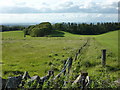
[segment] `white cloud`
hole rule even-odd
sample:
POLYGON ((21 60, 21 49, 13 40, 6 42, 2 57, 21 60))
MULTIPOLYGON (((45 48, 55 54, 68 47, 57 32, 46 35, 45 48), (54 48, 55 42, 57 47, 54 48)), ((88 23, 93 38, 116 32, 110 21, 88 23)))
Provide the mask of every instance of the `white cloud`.
POLYGON ((2 22, 3 23, 38 23, 46 21, 52 22, 56 23, 54 22, 109 22, 116 21, 117 23, 118 15, 116 14, 111 14, 113 15, 109 14, 98 14, 90 13, 92 14, 84 13, 48 13, 50 14, 46 13, 42 13, 40 14, 0 14, 0 19, 2 22))
MULTIPOLYGON (((117 4, 118 0, 59 0, 61 1, 55 0, 28 0, 30 1, 26 0, 0 0, 0 6, 1 10, 0 11, 2 14, 4 9, 5 11, 3 12, 8 13, 6 12, 10 13, 11 11, 18 13, 18 11, 21 11, 22 11, 22 9, 24 14, 26 9, 26 13, 33 13, 37 12, 35 13, 41 12, 39 13, 43 12, 41 13, 52 12, 79 12, 100 13, 116 13, 117 11, 117 4), (27 8, 24 10, 23 9, 23 8, 27 8), (27 10, 28 8, 28 12, 27 10)), ((23 12, 20 12, 21 13, 23 12)))
POLYGON ((117 19, 118 4, 118 0, 58 0, 60 1, 56 0, 0 0, 0 13, 3 13, 1 14, 0 15, 0 21, 3 21, 3 23, 14 23, 19 22, 21 23, 26 22, 24 23, 30 22, 34 22, 32 23, 39 22, 47 21, 54 22, 85 22, 110 21, 117 21, 118 17, 117 19), (37 13, 42 13, 40 14, 35 14, 37 13), (30 14, 25 14, 25 13, 29 13, 30 14), (57 14, 54 14, 55 13, 57 14))
POLYGON ((0 0, 0 7, 6 7, 15 6, 16 4, 11 0, 6 0, 8 1, 4 0, 0 0))

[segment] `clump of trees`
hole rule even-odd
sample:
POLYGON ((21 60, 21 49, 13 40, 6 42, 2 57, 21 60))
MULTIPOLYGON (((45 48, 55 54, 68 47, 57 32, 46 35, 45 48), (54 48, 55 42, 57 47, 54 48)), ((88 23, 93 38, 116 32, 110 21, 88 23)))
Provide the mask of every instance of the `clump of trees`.
POLYGON ((120 28, 120 23, 116 22, 108 22, 110 23, 106 22, 108 23, 99 23, 95 24, 91 23, 90 24, 82 23, 57 23, 53 25, 54 29, 58 29, 59 30, 68 32, 76 34, 87 35, 96 35, 104 33, 111 31, 119 30, 120 28))
POLYGON ((24 28, 24 33, 25 35, 29 35, 33 37, 42 37, 48 35, 53 31, 51 23, 47 22, 42 22, 44 23, 41 23, 37 25, 32 25, 30 26, 25 29, 24 28))

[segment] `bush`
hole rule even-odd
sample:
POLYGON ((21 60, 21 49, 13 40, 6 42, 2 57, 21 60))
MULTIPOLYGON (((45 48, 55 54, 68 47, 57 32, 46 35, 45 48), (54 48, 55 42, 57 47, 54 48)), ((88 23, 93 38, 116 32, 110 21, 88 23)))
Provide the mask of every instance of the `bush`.
POLYGON ((51 23, 47 22, 42 22, 44 23, 41 23, 37 25, 33 25, 28 27, 29 28, 24 29, 24 33, 25 35, 29 35, 33 37, 42 37, 48 35, 52 32, 52 27, 51 23))
POLYGON ((30 36, 35 37, 40 37, 44 36, 44 32, 43 29, 37 28, 33 28, 30 33, 30 36))

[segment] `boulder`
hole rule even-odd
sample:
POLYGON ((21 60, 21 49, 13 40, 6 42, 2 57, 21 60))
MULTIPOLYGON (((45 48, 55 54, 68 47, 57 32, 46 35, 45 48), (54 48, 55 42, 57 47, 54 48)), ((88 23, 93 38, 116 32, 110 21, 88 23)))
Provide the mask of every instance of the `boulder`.
POLYGON ((18 88, 18 87, 22 80, 22 75, 15 77, 8 77, 7 84, 6 82, 6 87, 4 88, 18 88))
POLYGON ((7 80, 8 79, 2 79, 0 76, 0 90, 5 88, 7 80))

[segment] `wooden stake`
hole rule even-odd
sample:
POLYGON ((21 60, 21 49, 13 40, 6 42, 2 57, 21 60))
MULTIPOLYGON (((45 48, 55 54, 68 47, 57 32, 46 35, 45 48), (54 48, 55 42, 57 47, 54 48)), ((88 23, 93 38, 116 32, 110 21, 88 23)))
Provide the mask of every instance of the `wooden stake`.
POLYGON ((102 61, 102 66, 105 67, 106 63, 106 49, 103 49, 102 52, 102 59, 101 57, 102 61))

